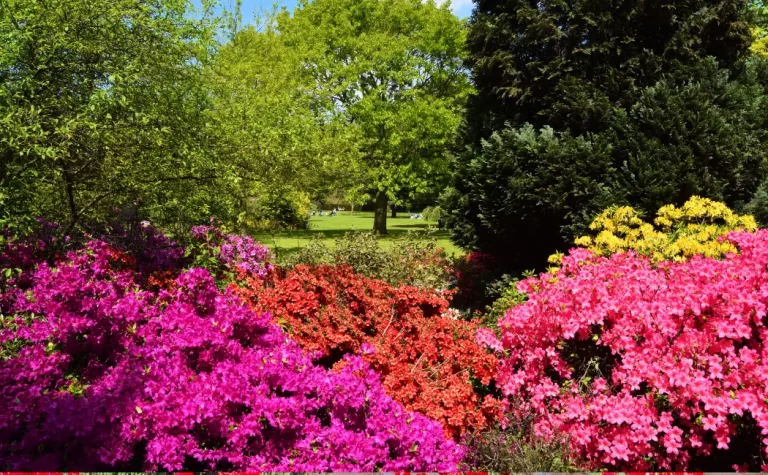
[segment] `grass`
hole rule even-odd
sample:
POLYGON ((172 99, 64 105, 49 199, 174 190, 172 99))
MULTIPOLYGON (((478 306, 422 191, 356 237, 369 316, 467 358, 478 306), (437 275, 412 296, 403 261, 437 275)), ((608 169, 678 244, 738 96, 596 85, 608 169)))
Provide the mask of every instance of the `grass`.
MULTIPOLYGON (((274 232, 257 233, 253 237, 267 246, 275 252, 278 257, 294 253, 304 247, 313 237, 322 235, 322 240, 328 247, 334 247, 336 239, 351 231, 371 231, 373 226, 373 212, 355 212, 353 216, 350 211, 344 211, 335 216, 314 216, 310 218, 309 230, 280 231, 274 232)), ((388 217, 387 222, 388 235, 379 238, 380 245, 385 249, 391 247, 396 240, 404 236, 411 231, 432 229, 438 246, 444 249, 448 255, 455 254, 460 254, 464 252, 450 241, 448 231, 436 229, 434 225, 430 227, 426 221, 410 219, 408 215, 400 215, 396 218, 388 217)))

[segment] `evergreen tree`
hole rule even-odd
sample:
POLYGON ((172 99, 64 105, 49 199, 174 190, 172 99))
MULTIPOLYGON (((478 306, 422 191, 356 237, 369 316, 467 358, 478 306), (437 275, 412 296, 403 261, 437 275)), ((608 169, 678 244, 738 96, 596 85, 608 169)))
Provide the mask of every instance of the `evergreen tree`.
POLYGON ((696 193, 738 207, 749 200, 765 174, 767 147, 765 101, 765 62, 749 54, 755 12, 745 0, 670 1, 652 0, 477 0, 468 35, 469 62, 478 94, 471 96, 462 140, 466 150, 455 163, 455 192, 447 194, 454 237, 460 245, 497 255, 508 269, 541 268, 552 251, 568 248, 575 234, 582 232, 601 207, 612 204, 630 204, 649 213, 667 203, 680 204, 696 193))

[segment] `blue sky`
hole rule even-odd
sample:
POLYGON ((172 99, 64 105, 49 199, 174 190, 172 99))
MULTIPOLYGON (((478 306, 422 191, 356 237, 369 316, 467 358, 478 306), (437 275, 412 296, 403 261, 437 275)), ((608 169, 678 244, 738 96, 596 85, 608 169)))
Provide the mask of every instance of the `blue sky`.
MULTIPOLYGON (((269 10, 276 1, 279 5, 283 5, 292 11, 298 0, 242 0, 242 4, 243 22, 250 23, 254 17, 254 15, 263 9, 269 10)), ((470 15, 472 8, 472 0, 451 0, 451 8, 459 18, 465 18, 470 15)), ((234 4, 236 0, 221 0, 221 3, 226 6, 230 3, 234 4)), ((440 4, 448 0, 435 0, 440 4)), ((194 3, 199 5, 199 1, 194 3)))

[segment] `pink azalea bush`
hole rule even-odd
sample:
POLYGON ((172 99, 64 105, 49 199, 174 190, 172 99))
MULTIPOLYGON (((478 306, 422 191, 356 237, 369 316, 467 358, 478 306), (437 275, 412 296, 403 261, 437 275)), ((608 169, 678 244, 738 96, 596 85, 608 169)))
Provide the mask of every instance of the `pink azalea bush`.
POLYGON ((509 412, 518 415, 535 414, 535 434, 550 438, 565 435, 574 455, 598 468, 631 470, 704 468, 768 470, 761 460, 768 459, 768 331, 766 316, 768 305, 768 229, 754 233, 731 233, 728 238, 741 251, 720 261, 696 256, 686 263, 661 262, 657 264, 629 252, 600 258, 585 250, 573 250, 555 275, 545 274, 520 282, 518 289, 528 294, 528 301, 510 309, 499 323, 501 343, 488 331, 477 336, 481 343, 506 352, 496 382, 510 401, 509 412))
POLYGON ((195 263, 204 266, 216 274, 235 273, 239 270, 264 279, 272 269, 272 265, 267 261, 272 255, 267 247, 256 242, 251 237, 225 233, 215 225, 194 226, 191 231, 193 242, 188 249, 188 254, 192 255, 195 263))
POLYGON ((384 393, 377 374, 357 357, 348 357, 348 363, 336 372, 321 367, 270 321, 270 314, 256 314, 231 293, 218 290, 208 270, 196 268, 180 273, 170 288, 148 291, 128 255, 103 241, 95 240, 54 263, 39 262, 21 279, 3 281, 0 293, 0 469, 27 470, 171 470, 192 469, 266 471, 293 471, 456 470, 465 449, 444 437, 441 425, 421 415, 407 412, 384 393))

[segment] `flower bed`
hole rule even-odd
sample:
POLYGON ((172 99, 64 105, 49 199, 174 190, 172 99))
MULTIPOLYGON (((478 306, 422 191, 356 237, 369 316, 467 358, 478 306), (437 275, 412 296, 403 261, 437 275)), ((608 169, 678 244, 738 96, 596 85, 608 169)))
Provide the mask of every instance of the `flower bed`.
POLYGON ((219 291, 207 270, 196 268, 183 272, 170 284, 148 287, 130 264, 134 258, 102 241, 90 241, 85 248, 51 264, 40 262, 24 271, 24 279, 5 280, 0 299, 0 467, 18 470, 214 470, 293 471, 456 470, 465 450, 445 437, 439 423, 406 410, 385 393, 378 374, 359 358, 349 357, 333 371, 320 366, 271 321, 270 314, 251 311, 233 293, 219 291))

